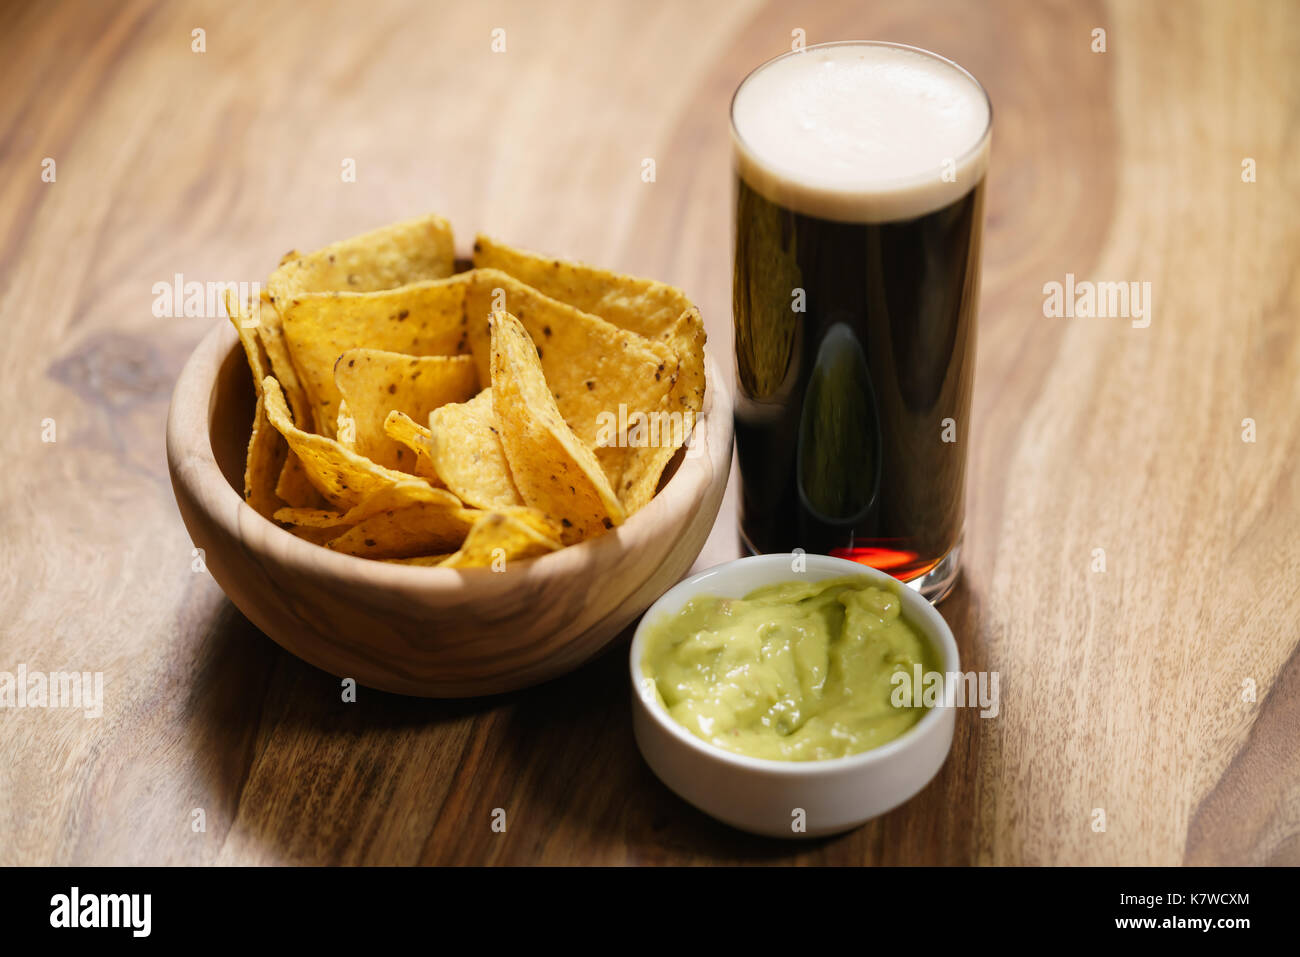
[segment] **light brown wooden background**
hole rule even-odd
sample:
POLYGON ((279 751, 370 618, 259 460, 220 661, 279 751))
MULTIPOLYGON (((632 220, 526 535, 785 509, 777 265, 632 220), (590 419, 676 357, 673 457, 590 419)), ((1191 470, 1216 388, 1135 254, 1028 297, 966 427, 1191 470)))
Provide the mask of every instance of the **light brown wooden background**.
MULTIPOLYGON (((486 862, 1133 863, 1300 862, 1300 478, 1300 273, 1300 6, 1293 2, 1093 2, 557 3, 171 3, 130 1, 0 6, 0 401, 0 670, 103 670, 106 702, 101 720, 59 711, 0 712, 0 862, 486 862), (673 797, 643 765, 632 741, 622 648, 553 685, 501 699, 441 704, 362 691, 358 705, 341 705, 337 680, 290 657, 248 625, 208 576, 191 573, 190 545, 171 499, 163 453, 163 420, 176 371, 215 319, 157 319, 150 313, 155 281, 261 279, 283 253, 430 210, 449 216, 465 238, 475 231, 679 283, 703 306, 714 342, 729 341, 728 96, 748 68, 786 48, 796 27, 811 41, 868 36, 920 44, 966 64, 990 89, 996 114, 972 447, 965 579, 943 608, 968 668, 1000 672, 1003 713, 994 721, 961 712, 950 761, 918 799, 846 837, 803 845, 759 840, 722 828, 673 797), (1152 282, 1155 318, 1145 331, 1120 320, 1043 319, 1043 285, 1065 277, 1152 282), (507 809, 507 834, 489 830, 495 807, 507 809), (506 29, 507 52, 489 52, 494 27, 506 29), (657 182, 640 181, 642 158, 657 160, 657 182), (343 159, 356 159, 357 183, 340 182, 343 159), (57 161, 57 182, 40 181, 43 157, 57 161), (1258 182, 1241 182, 1243 158, 1256 159, 1258 182), (57 443, 40 442, 44 418, 57 421, 57 443), (1107 30, 1107 53, 1089 50, 1096 27, 1107 30), (202 27, 208 52, 191 53, 191 30, 202 27), (191 809, 205 809, 206 833, 191 832, 191 809), (1257 442, 1241 441, 1243 418, 1256 420, 1257 442), (1105 549, 1106 572, 1092 572, 1093 549, 1105 549)), ((735 554, 729 503, 702 563, 735 554)))

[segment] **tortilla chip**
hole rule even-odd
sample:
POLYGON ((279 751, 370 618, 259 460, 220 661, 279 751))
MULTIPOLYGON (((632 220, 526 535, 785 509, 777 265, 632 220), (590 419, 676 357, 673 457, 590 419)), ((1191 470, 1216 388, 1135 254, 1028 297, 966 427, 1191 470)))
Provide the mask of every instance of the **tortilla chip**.
POLYGON ((693 304, 680 289, 658 281, 625 275, 575 262, 567 261, 497 243, 481 234, 476 237, 473 253, 473 263, 476 268, 491 268, 506 272, 550 297, 651 339, 672 340, 676 321, 693 304))
POLYGON ((391 511, 419 504, 435 505, 456 510, 463 509, 463 504, 459 498, 444 488, 435 488, 425 481, 409 475, 407 480, 376 493, 343 516, 344 524, 358 524, 373 515, 383 511, 391 511))
POLYGON ((334 367, 335 384, 342 399, 340 409, 345 405, 354 422, 354 450, 382 466, 414 473, 416 457, 403 445, 387 435, 384 427, 390 411, 399 411, 418 421, 426 421, 431 412, 444 404, 464 402, 477 391, 477 372, 470 356, 413 356, 367 348, 350 349, 340 356, 334 367))
POLYGON ((459 550, 441 563, 442 567, 492 567, 494 571, 504 571, 508 561, 526 559, 559 550, 562 546, 558 538, 559 530, 535 509, 515 508, 499 511, 490 511, 477 519, 459 550))
POLYGON ((678 360, 670 349, 544 295, 498 270, 474 270, 465 302, 469 342, 483 378, 491 357, 487 316, 503 299, 537 345, 546 380, 563 417, 580 439, 594 448, 610 450, 598 455, 611 485, 619 482, 626 453, 624 425, 635 412, 648 413, 665 407, 676 376, 678 360))
MULTIPOLYGON (((678 374, 664 409, 693 423, 702 408, 705 388, 704 347, 706 336, 698 310, 680 289, 658 281, 626 275, 507 246, 480 234, 474 243, 474 267, 502 270, 550 297, 667 346, 678 359, 678 374)), ((617 492, 630 514, 644 505, 654 495, 661 473, 676 451, 676 445, 632 447, 626 458, 636 462, 615 480, 617 492)))
POLYGON ((287 454, 276 485, 276 495, 286 506, 302 508, 320 508, 329 504, 320 492, 311 482, 297 455, 290 449, 287 454))
POLYGON ((344 448, 335 440, 303 431, 294 426, 277 381, 268 376, 264 381, 264 394, 268 418, 285 438, 314 485, 331 505, 344 510, 352 509, 373 495, 400 483, 412 481, 412 476, 384 468, 344 448))
POLYGON ((310 401, 286 342, 282 317, 267 293, 263 292, 260 296, 257 335, 268 357, 271 367, 270 373, 279 381, 293 415, 296 425, 305 431, 311 431, 316 427, 310 401))
POLYGON ((271 424, 266 414, 264 396, 259 394, 255 408, 254 419, 247 455, 244 483, 244 500, 260 514, 269 519, 281 506, 281 502, 276 493, 277 478, 288 450, 285 440, 271 424))
POLYGON ((705 330, 698 309, 692 306, 680 316, 674 328, 674 340, 683 350, 679 357, 679 371, 668 397, 668 404, 651 423, 645 444, 633 441, 637 436, 629 434, 627 454, 617 487, 620 500, 630 515, 650 501, 655 494, 663 472, 678 450, 688 441, 702 407, 705 388, 704 354, 705 330))
POLYGON ((300 294, 347 290, 361 292, 389 289, 409 283, 449 277, 454 269, 454 241, 450 224, 442 217, 431 215, 393 224, 334 243, 309 254, 288 254, 267 282, 272 300, 282 310, 286 301, 300 294))
POLYGON ((330 541, 339 536, 345 530, 337 527, 320 528, 303 525, 281 525, 280 527, 289 532, 298 538, 316 545, 325 546, 330 541))
POLYGON ((251 373, 256 394, 260 397, 262 393, 262 379, 271 372, 271 365, 264 346, 258 335, 257 328, 260 323, 260 305, 257 311, 258 315, 253 314, 252 304, 240 303, 235 290, 227 287, 225 298, 225 308, 244 349, 251 373))
POLYGON ((406 508, 379 512, 330 541, 326 547, 338 552, 369 558, 402 558, 449 551, 458 548, 472 527, 478 513, 472 510, 432 503, 420 503, 406 508))
POLYGON ((492 388, 480 392, 467 402, 447 405, 433 411, 429 418, 427 449, 433 467, 442 482, 466 503, 480 508, 495 509, 524 504, 512 478, 501 442, 492 403, 492 388))
POLYGON ((225 305, 245 352, 258 397, 245 472, 245 497, 251 506, 296 536, 342 553, 415 565, 471 568, 539 555, 602 533, 648 502, 702 406, 704 329, 698 312, 681 291, 662 283, 544 257, 478 237, 472 271, 456 275, 451 230, 445 220, 432 216, 379 229, 307 254, 287 253, 254 304, 228 291, 225 305))
POLYGON ((624 521, 625 513, 591 449, 567 425, 548 386, 536 345, 521 322, 509 313, 495 313, 491 318, 491 375, 493 402, 501 440, 514 481, 525 503, 539 509, 562 524, 561 540, 568 545, 596 535, 624 521))
POLYGON ((343 513, 331 510, 282 508, 276 511, 274 518, 278 521, 318 528, 328 528, 356 525, 379 512, 396 510, 418 504, 434 504, 449 508, 460 508, 463 504, 456 496, 444 489, 436 489, 423 480, 408 476, 406 481, 391 485, 376 492, 354 507, 343 513))
POLYGON ((427 480, 434 485, 444 485, 432 461, 429 442, 432 435, 429 428, 414 421, 404 413, 394 410, 386 418, 384 424, 384 432, 390 438, 400 443, 415 455, 415 463, 414 474, 427 480))
MULTIPOLYGON (((280 505, 311 507, 324 504, 324 500, 306 478, 297 459, 284 443, 282 437, 277 441, 265 434, 258 452, 258 463, 253 461, 257 425, 255 421, 253 438, 250 442, 245 491, 246 497, 256 510, 268 518, 280 505), (268 482, 266 471, 274 462, 279 474, 266 486, 262 484, 268 482)), ((279 370, 295 383, 297 379, 282 342, 263 325, 263 316, 269 324, 278 328, 278 317, 265 292, 260 295, 255 315, 250 304, 239 303, 234 290, 227 289, 225 306, 245 351, 259 401, 258 422, 265 419, 261 401, 264 378, 277 369, 270 357, 266 342, 279 345, 279 370)), ((300 397, 295 415, 309 418, 309 405, 300 397)), ((267 433, 278 434, 267 421, 267 433)))
POLYGON ((343 523, 339 521, 344 513, 325 509, 284 507, 277 510, 273 516, 276 521, 281 523, 309 528, 334 528, 343 523))
POLYGON ((302 295, 285 301, 284 330, 293 357, 301 373, 321 434, 334 435, 339 396, 334 377, 335 361, 350 349, 366 348, 415 356, 445 356, 469 353, 469 344, 464 331, 464 301, 468 280, 462 275, 449 279, 417 283, 397 289, 366 293, 337 292, 302 295))
POLYGON ((357 424, 345 399, 340 399, 336 422, 336 439, 343 446, 352 451, 357 451, 357 424))

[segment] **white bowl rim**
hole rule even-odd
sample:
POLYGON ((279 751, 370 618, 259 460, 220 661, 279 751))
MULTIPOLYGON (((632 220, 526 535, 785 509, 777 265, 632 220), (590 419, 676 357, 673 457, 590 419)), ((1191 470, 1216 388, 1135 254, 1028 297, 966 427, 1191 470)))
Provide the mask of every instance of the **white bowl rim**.
MULTIPOLYGON (((864 576, 899 595, 906 620, 921 629, 942 656, 944 674, 960 670, 960 654, 950 628, 934 606, 906 584, 882 571, 843 558, 815 554, 771 553, 748 556, 718 564, 680 581, 646 610, 637 626, 629 652, 630 676, 634 693, 654 720, 684 746, 733 768, 761 772, 777 776, 822 778, 862 769, 884 762, 898 753, 920 743, 923 733, 943 719, 947 706, 942 703, 928 709, 922 719, 894 739, 869 750, 841 757, 800 761, 754 757, 731 752, 699 738, 669 715, 657 696, 647 701, 640 682, 648 679, 639 671, 648 623, 665 613, 675 613, 700 590, 699 586, 724 570, 747 566, 783 564, 787 569, 796 557, 807 563, 809 573, 816 564, 833 573, 864 576)), ((790 580, 797 580, 799 573, 790 571, 790 580)), ((818 581, 836 574, 818 575, 818 581)))
MULTIPOLYGON (((200 436, 182 435, 173 429, 173 414, 178 404, 201 406, 210 418, 217 374, 234 353, 243 361, 242 346, 230 322, 222 321, 203 337, 186 361, 174 385, 167 423, 167 454, 173 482, 183 480, 196 492, 210 518, 238 539, 238 525, 245 511, 274 541, 277 560, 318 577, 326 574, 340 580, 451 592, 464 588, 466 576, 501 587, 517 585, 521 577, 540 567, 536 574, 598 565, 609 550, 622 548, 624 536, 667 520, 672 483, 694 476, 700 494, 710 480, 709 473, 686 469, 689 459, 683 461, 667 484, 640 510, 606 534, 544 555, 510 562, 504 574, 488 568, 443 568, 384 561, 332 551, 298 537, 256 512, 227 480, 216 460, 208 428, 200 436), (183 463, 172 462, 173 442, 186 457, 183 463), (178 473, 179 464, 198 470, 182 478, 178 473)), ((708 425, 726 422, 728 447, 730 443, 731 398, 710 348, 705 344, 706 396, 693 428, 705 428, 706 441, 713 437, 708 425)))

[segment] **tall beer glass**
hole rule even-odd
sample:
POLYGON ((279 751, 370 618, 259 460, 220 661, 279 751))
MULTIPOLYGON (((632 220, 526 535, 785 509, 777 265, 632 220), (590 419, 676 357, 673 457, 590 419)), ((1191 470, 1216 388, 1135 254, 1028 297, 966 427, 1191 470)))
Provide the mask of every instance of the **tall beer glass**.
POLYGON ((968 451, 986 170, 989 162, 992 110, 985 90, 966 70, 935 54, 898 44, 856 41, 820 44, 759 65, 738 87, 731 109, 735 186, 733 305, 737 383, 735 426, 741 483, 741 540, 752 553, 802 550, 844 557, 890 572, 937 602, 957 577, 964 522, 964 481, 968 451))

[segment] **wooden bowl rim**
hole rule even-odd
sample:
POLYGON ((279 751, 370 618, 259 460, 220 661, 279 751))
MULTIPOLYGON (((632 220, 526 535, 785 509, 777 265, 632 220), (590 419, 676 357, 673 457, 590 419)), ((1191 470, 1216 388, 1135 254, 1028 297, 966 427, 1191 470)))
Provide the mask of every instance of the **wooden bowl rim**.
POLYGON ((478 598, 518 586, 523 577, 557 579, 601 569, 649 536, 676 533, 682 515, 689 515, 714 482, 726 482, 730 473, 732 412, 730 395, 709 347, 705 347, 706 395, 695 424, 696 440, 706 443, 697 455, 683 455, 676 471, 651 501, 619 526, 598 537, 542 556, 511 562, 502 573, 488 568, 455 569, 401 564, 339 553, 299 538, 256 512, 225 478, 212 450, 211 429, 219 371, 237 349, 243 362, 242 347, 231 325, 224 321, 205 336, 188 359, 174 387, 166 428, 168 466, 175 484, 183 486, 195 505, 232 539, 242 543, 249 559, 265 554, 299 574, 381 589, 417 590, 427 598, 430 592, 478 598), (722 454, 710 454, 720 445, 722 454))

